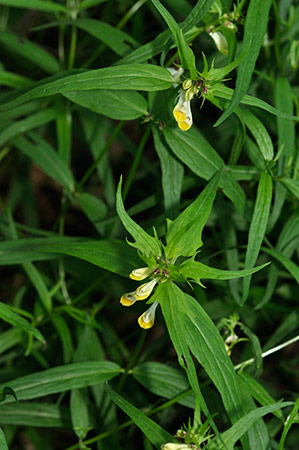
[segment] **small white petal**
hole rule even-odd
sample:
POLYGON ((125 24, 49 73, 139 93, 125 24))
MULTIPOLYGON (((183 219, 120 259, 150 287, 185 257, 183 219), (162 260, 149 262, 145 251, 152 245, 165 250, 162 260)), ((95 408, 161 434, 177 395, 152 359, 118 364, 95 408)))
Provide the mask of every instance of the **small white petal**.
POLYGON ((218 50, 222 53, 226 55, 228 55, 228 43, 224 35, 219 31, 214 31, 216 32, 210 32, 209 34, 213 40, 218 50))
POLYGON ((153 279, 153 280, 143 284, 136 289, 135 294, 135 298, 138 300, 143 300, 147 298, 148 298, 156 284, 157 284, 157 279, 153 279))
POLYGON ((140 281, 146 278, 152 274, 153 273, 153 269, 148 267, 146 267, 142 268, 134 269, 129 275, 131 279, 135 280, 140 281))

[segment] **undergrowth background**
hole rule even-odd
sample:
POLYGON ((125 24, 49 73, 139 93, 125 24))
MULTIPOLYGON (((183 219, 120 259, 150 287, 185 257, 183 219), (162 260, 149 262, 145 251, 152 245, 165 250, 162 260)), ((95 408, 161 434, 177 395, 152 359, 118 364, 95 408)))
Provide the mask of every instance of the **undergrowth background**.
MULTIPOLYGON (((0 0, 0 178, 1 200, 0 231, 0 316, 1 320, 0 349, 0 449, 24 450, 127 449, 179 449, 184 440, 186 448, 298 449, 298 403, 299 193, 299 157, 295 129, 298 112, 299 6, 290 0, 245 0, 234 4, 229 0, 169 0, 159 1, 103 0, 0 0), (139 258, 147 251, 145 235, 128 222, 118 196, 118 215, 116 211, 116 190, 122 175, 122 196, 128 215, 152 237, 154 226, 165 247, 166 218, 174 220, 207 189, 214 189, 189 215, 190 224, 195 216, 195 231, 186 235, 185 247, 203 237, 193 252, 197 262, 228 272, 179 270, 170 279, 159 285, 154 296, 160 303, 152 329, 142 330, 136 321, 146 308, 139 301, 130 309, 119 304, 122 294, 136 290, 137 284, 128 278, 131 270, 148 265, 139 258), (187 84, 179 84, 186 80, 199 87, 190 103, 194 122, 188 131, 180 131, 172 112, 187 84), (165 67, 186 69, 177 81, 165 67), (235 273, 272 262, 252 275, 235 273), (173 437, 183 424, 192 432, 173 437), (201 443, 198 439, 211 433, 216 436, 201 443), (184 309, 185 301, 194 307, 193 314, 184 309), (212 430, 200 428, 207 418, 212 430), (136 241, 139 253, 125 241, 136 241), (194 306, 191 297, 202 307, 194 306)), ((188 233, 188 224, 177 225, 176 232, 188 233)), ((181 251, 179 263, 193 254, 181 251)))

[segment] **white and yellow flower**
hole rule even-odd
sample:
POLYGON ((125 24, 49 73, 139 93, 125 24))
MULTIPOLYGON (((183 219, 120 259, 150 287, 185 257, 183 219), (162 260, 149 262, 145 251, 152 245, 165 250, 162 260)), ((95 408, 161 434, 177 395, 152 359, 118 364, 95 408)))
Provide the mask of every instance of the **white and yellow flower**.
POLYGON ((216 46, 216 47, 222 54, 227 55, 228 55, 229 51, 228 50, 228 43, 226 38, 221 31, 213 31, 209 32, 210 37, 212 38, 216 46))
POLYGON ((141 328, 146 329, 147 329, 151 328, 154 324, 155 319, 155 315, 156 309, 159 303, 159 302, 156 301, 138 318, 138 322, 141 328))
POLYGON ((149 267, 144 267, 142 268, 135 269, 129 274, 130 278, 137 281, 141 281, 146 278, 150 276, 153 272, 155 270, 149 267))
POLYGON ((192 447, 190 447, 186 444, 181 444, 183 443, 178 444, 174 443, 167 443, 161 446, 161 450, 182 450, 189 449, 192 447))
POLYGON ((159 279, 155 278, 154 279, 148 282, 143 284, 136 289, 135 294, 135 298, 138 300, 143 300, 149 297, 151 294, 155 286, 158 282, 158 280, 159 279))
POLYGON ((186 91, 182 89, 180 92, 179 100, 174 109, 173 112, 174 117, 177 122, 179 127, 182 131, 186 131, 190 129, 193 123, 192 114, 191 110, 190 103, 191 98, 187 99, 188 95, 186 91))

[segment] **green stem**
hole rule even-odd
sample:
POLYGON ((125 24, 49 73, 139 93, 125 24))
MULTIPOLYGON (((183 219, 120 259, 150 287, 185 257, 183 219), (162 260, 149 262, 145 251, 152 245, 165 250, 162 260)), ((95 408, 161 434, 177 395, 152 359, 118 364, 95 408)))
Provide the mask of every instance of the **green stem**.
POLYGON ((132 355, 129 360, 127 365, 120 379, 117 387, 117 391, 120 392, 128 375, 130 370, 135 364, 141 351, 147 334, 146 331, 141 331, 141 333, 137 344, 132 355))
POLYGON ((127 196, 135 175, 135 173, 139 164, 145 145, 150 135, 151 131, 153 127, 153 122, 149 123, 145 132, 143 135, 139 145, 132 165, 127 179, 124 187, 123 194, 123 200, 125 200, 127 196))
POLYGON ((73 25, 72 27, 71 38, 70 49, 68 65, 68 70, 71 70, 74 66, 76 50, 77 36, 77 30, 76 26, 73 25))

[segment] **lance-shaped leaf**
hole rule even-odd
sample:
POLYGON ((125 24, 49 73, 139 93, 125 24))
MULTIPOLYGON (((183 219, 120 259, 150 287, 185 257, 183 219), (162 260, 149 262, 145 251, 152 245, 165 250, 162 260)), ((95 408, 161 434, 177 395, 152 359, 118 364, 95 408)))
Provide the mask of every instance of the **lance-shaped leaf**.
POLYGON ((268 132, 262 122, 252 113, 247 109, 242 109, 238 111, 246 126, 250 131, 254 137, 263 156, 266 161, 272 161, 274 152, 272 141, 270 136, 268 132))
POLYGON ((151 0, 154 5, 162 16, 166 22, 172 33, 176 42, 181 63, 184 68, 189 70, 192 79, 197 79, 197 74, 195 66, 195 57, 193 52, 186 42, 183 34, 182 30, 176 22, 172 16, 167 10, 160 2, 159 0, 151 0))
POLYGON ((250 269, 235 271, 223 270, 207 266, 199 262, 192 260, 188 260, 176 268, 182 276, 188 279, 192 280, 200 284, 202 279, 209 279, 226 280, 239 278, 251 275, 267 266, 269 263, 250 269))
POLYGON ((220 118, 215 125, 218 126, 228 117, 239 104, 247 90, 249 86, 254 69, 256 61, 260 51, 263 41, 268 21, 269 12, 272 1, 270 0, 251 0, 249 3, 245 21, 244 31, 243 48, 249 48, 239 66, 236 82, 236 88, 231 102, 229 106, 220 118))
MULTIPOLYGON (((267 172, 263 172, 259 182, 257 196, 254 208, 252 219, 250 226, 245 261, 245 268, 248 269, 253 267, 256 261, 263 241, 267 226, 269 215, 272 198, 272 178, 267 172)), ((243 279, 243 293, 242 302, 245 302, 248 296, 250 285, 251 275, 243 279)))
POLYGON ((173 221, 168 221, 168 230, 166 236, 167 247, 166 252, 168 258, 172 258, 180 255, 187 256, 191 256, 195 254, 198 249, 202 246, 202 230, 209 217, 212 207, 221 175, 221 171, 214 176, 194 202, 193 202, 173 221))
POLYGON ((121 194, 122 180, 121 178, 117 189, 116 202, 116 207, 119 217, 125 228, 131 235, 135 241, 134 243, 127 242, 132 246, 136 248, 145 256, 149 258, 153 256, 161 256, 161 247, 159 241, 157 237, 152 237, 147 233, 135 222, 131 219, 125 210, 121 194))
POLYGON ((137 408, 122 397, 116 392, 108 385, 106 385, 106 390, 109 396, 114 403, 125 412, 147 437, 157 449, 160 449, 161 445, 170 442, 174 442, 175 440, 172 435, 171 435, 151 419, 149 418, 137 408))

